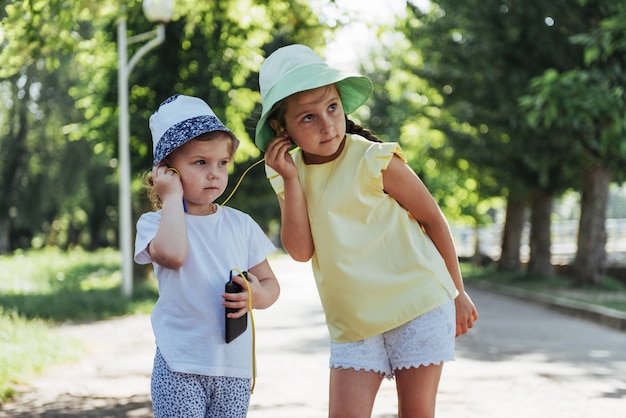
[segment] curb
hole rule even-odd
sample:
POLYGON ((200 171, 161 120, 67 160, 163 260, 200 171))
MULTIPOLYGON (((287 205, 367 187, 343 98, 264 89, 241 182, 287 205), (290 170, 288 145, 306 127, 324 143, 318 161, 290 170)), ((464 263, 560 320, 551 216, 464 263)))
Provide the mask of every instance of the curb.
POLYGON ((567 299, 542 293, 533 292, 504 285, 488 284, 472 281, 466 282, 470 287, 474 287, 481 290, 489 291, 503 295, 513 297, 535 303, 565 314, 590 321, 624 332, 626 332, 626 313, 618 310, 567 299))

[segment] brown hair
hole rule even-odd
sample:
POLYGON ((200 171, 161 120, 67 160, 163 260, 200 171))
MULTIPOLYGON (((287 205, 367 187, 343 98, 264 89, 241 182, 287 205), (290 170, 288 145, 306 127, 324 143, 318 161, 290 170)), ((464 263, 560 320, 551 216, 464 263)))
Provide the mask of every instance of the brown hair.
MULTIPOLYGON (((152 205, 152 209, 156 211, 161 209, 163 203, 155 189, 152 174, 152 170, 148 170, 143 175, 143 186, 146 192, 146 194, 152 205)), ((231 148, 230 155, 231 162, 238 146, 238 142, 231 136, 222 131, 212 131, 198 136, 190 140, 206 141, 213 140, 219 137, 230 139, 231 148)), ((168 165, 171 155, 177 150, 175 149, 162 160, 162 164, 168 165)))

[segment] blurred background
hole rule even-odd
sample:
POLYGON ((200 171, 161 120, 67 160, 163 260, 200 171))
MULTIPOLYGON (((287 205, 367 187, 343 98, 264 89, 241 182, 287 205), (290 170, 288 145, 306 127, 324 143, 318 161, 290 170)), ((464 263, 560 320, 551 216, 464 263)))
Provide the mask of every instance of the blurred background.
MULTIPOLYGON (((120 149, 121 100, 118 81, 120 24, 125 23, 124 39, 153 30, 157 24, 140 1, 3 1, 0 32, 0 254, 46 247, 94 249, 120 247, 120 232, 133 228, 139 214, 150 209, 141 187, 142 174, 151 167, 151 139, 147 120, 163 99, 176 93, 203 97, 243 141, 232 175, 231 186, 246 167, 262 157, 250 139, 259 113, 258 70, 265 56, 289 43, 306 43, 336 65, 368 75, 375 82, 375 92, 369 103, 353 117, 385 140, 401 142, 411 165, 428 186, 453 225, 462 256, 490 256, 506 271, 523 268, 550 276, 555 260, 572 264, 578 281, 599 281, 609 260, 605 246, 622 240, 621 223, 609 232, 604 221, 626 217, 626 194, 622 188, 626 155, 624 81, 626 11, 623 2, 612 0, 513 0, 385 2, 282 0, 175 1, 163 27, 164 41, 136 61, 128 74, 128 150, 120 149), (119 157, 129 151, 131 226, 121 227, 124 176, 119 157)), ((229 204, 248 212, 275 238, 280 225, 278 207, 260 166, 250 172, 229 204)), ((128 43, 128 58, 137 52, 142 43, 128 43)))
MULTIPOLYGON (((262 61, 277 48, 294 43, 306 43, 335 66, 369 75, 376 87, 370 101, 351 117, 384 140, 400 142, 411 165, 429 188, 450 222, 462 262, 503 274, 550 283, 563 275, 571 286, 600 286, 610 280, 613 292, 624 278, 626 243, 626 100, 626 4, 621 0, 501 0, 429 1, 289 0, 129 1, 97 0, 4 0, 0 10, 0 324, 5 333, 0 336, 0 400, 13 393, 2 384, 26 373, 26 363, 35 372, 45 366, 45 358, 30 350, 46 334, 38 321, 90 320, 148 310, 157 296, 150 270, 129 262, 136 219, 151 208, 142 188, 142 176, 151 168, 152 154, 148 117, 173 93, 204 98, 242 141, 224 199, 247 168, 263 157, 251 140, 260 111, 258 72, 262 61)), ((251 214, 278 246, 280 215, 276 200, 260 164, 249 172, 228 204, 251 214)), ((74 354, 53 337, 43 342, 59 361, 74 354)))

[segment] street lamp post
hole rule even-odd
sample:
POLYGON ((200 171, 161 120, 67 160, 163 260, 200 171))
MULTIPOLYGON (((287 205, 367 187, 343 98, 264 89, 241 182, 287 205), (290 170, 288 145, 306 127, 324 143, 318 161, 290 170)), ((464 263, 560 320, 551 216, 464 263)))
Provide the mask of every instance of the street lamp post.
POLYGON ((173 11, 173 0, 143 0, 143 11, 147 19, 159 23, 155 30, 127 38, 126 29, 126 17, 124 11, 118 21, 118 84, 119 128, 118 146, 119 150, 119 215, 120 219, 119 230, 120 249, 122 257, 122 294, 127 297, 131 297, 133 286, 132 211, 131 196, 131 177, 129 141, 130 137, 129 116, 129 75, 139 60, 150 50, 162 43, 165 38, 165 24, 171 19, 173 11), (148 41, 137 50, 135 54, 128 61, 127 48, 130 43, 148 41))

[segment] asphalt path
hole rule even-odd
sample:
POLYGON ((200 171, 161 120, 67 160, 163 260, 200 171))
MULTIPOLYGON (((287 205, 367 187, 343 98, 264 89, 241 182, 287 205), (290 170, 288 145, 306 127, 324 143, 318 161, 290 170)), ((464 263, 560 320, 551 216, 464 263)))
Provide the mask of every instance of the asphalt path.
MULTIPOLYGON (((445 365, 438 397, 437 416, 441 418, 544 418, 597 418, 626 417, 626 333, 559 313, 536 304, 470 287, 469 292, 479 310, 480 319, 470 333, 457 339, 457 360, 445 365)), ((37 379, 17 398, 0 408, 0 417, 150 417, 149 380, 154 344, 148 317, 141 315, 84 325, 65 326, 62 331, 85 340, 93 348, 80 362, 55 367, 37 379)), ((283 287, 281 297, 270 309, 255 312, 257 369, 258 375, 249 413, 249 418, 321 418, 327 415, 328 359, 328 339, 324 318, 308 263, 297 263, 283 257, 270 261, 283 287)), ((393 381, 386 380, 381 387, 374 408, 373 417, 396 417, 397 405, 393 381)))
MULTIPOLYGON (((532 417, 595 418, 626 417, 626 333, 562 314, 532 303, 482 290, 468 288, 469 292, 479 311, 480 318, 469 333, 457 338, 457 361, 445 364, 438 397, 437 416, 455 418, 507 418, 532 417)), ((328 376, 328 342, 324 320, 308 264, 281 260, 276 265, 282 288, 281 298, 272 308, 257 313, 259 376, 249 415, 253 418, 305 417, 316 418, 326 416, 328 376)), ((397 417, 397 405, 394 382, 385 380, 376 400, 373 417, 397 417)))

